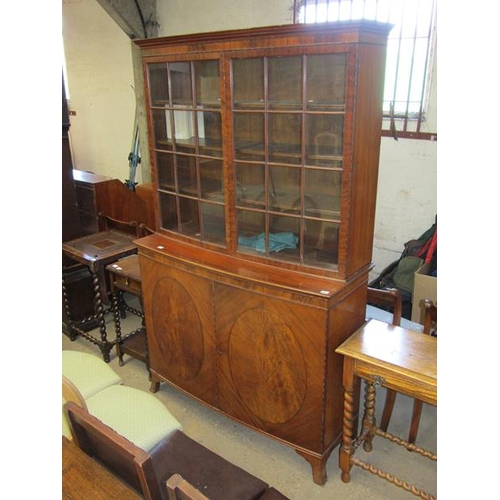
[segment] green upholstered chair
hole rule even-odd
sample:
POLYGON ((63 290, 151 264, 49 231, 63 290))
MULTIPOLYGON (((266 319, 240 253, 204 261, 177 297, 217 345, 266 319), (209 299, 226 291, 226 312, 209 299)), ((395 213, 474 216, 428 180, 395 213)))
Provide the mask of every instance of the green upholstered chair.
MULTIPOLYGON (((106 363, 96 355, 67 350, 62 353, 62 385, 63 405, 70 401, 78 405, 139 447, 147 451, 163 438, 175 429, 180 429, 180 424, 157 398, 151 394, 140 390, 122 385, 121 377, 106 363)), ((63 435, 67 434, 70 426, 63 411, 63 435)))
MULTIPOLYGON (((92 354, 69 350, 62 350, 62 400, 63 406, 67 401, 72 401, 86 409, 86 399, 94 395, 100 391, 111 386, 121 384, 123 379, 101 358, 92 354)), ((72 436, 69 427, 64 410, 62 413, 62 434, 71 440, 72 436)))
POLYGON ((140 448, 147 451, 154 447, 159 441, 175 430, 181 430, 181 425, 168 410, 163 403, 150 393, 134 388, 122 385, 115 385, 102 390, 86 400, 86 405, 89 413, 140 448))
POLYGON ((100 391, 108 387, 122 383, 121 377, 101 358, 92 354, 69 350, 62 350, 62 375, 74 385, 85 400, 100 391))

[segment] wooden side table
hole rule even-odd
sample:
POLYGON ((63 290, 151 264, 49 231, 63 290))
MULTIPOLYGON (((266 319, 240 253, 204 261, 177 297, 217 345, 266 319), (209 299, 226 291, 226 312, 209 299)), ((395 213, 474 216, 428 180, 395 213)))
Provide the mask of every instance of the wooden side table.
POLYGON ((362 442, 365 451, 369 452, 373 449, 372 440, 375 435, 380 436, 432 460, 437 460, 437 455, 378 428, 375 419, 375 401, 376 387, 381 386, 391 389, 437 407, 437 343, 436 338, 376 320, 370 320, 359 329, 334 351, 344 356, 343 379, 344 391, 344 411, 342 444, 340 448, 339 461, 342 482, 350 482, 350 469, 356 465, 426 500, 435 499, 432 495, 355 457, 354 453, 362 442), (359 437, 355 436, 358 406, 355 397, 358 392, 360 378, 366 380, 362 428, 359 437))
POLYGON ((135 254, 119 260, 106 266, 106 270, 109 276, 112 305, 114 316, 116 336, 116 350, 119 361, 119 365, 123 366, 123 356, 125 353, 144 362, 149 373, 149 360, 146 331, 142 306, 142 288, 139 261, 138 255, 135 254), (123 335, 121 327, 121 317, 122 311, 127 311, 143 319, 141 327, 123 335), (139 298, 141 305, 141 311, 128 305, 123 300, 123 292, 127 292, 139 298))
POLYGON ((106 265, 126 256, 137 253, 137 248, 134 242, 137 236, 113 230, 109 230, 93 234, 63 243, 62 248, 63 255, 70 259, 88 267, 91 275, 94 298, 94 314, 78 321, 73 319, 70 302, 68 300, 66 288, 66 270, 63 265, 63 276, 62 280, 63 298, 66 314, 68 333, 72 341, 79 334, 100 348, 104 361, 110 362, 110 351, 116 341, 108 341, 105 323, 105 314, 111 311, 111 308, 105 308, 104 303, 107 299, 107 290, 104 270, 106 265), (100 338, 94 337, 84 326, 96 320, 99 326, 100 338))

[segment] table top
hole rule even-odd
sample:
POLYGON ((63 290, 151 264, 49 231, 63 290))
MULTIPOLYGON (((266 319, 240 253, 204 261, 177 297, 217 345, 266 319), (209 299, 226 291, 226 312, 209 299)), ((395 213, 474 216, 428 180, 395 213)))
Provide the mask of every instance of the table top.
POLYGON ((100 464, 84 452, 74 443, 63 436, 62 443, 62 500, 136 500, 142 498, 141 496, 100 464))
POLYGON ((335 352, 359 361, 367 363, 382 369, 403 374, 410 374, 417 379, 421 379, 427 384, 437 387, 437 339, 429 335, 389 324, 381 321, 372 319, 367 322, 337 348, 335 352))
POLYGON ((138 238, 134 235, 110 229, 112 230, 103 231, 62 243, 62 251, 72 258, 86 264, 98 264, 103 265, 117 260, 117 259, 137 252, 137 247, 133 241, 138 238))
POLYGON ((139 260, 139 256, 136 254, 122 258, 117 261, 106 266, 106 270, 111 273, 129 278, 134 279, 140 282, 141 281, 141 277, 139 260))

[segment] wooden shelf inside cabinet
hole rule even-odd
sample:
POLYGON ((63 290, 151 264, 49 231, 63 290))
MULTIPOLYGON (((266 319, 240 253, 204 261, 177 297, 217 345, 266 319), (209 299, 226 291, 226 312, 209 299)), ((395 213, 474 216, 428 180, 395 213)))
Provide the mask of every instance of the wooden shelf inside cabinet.
POLYGON ((392 25, 367 21, 320 24, 297 24, 133 41, 141 49, 152 160, 158 204, 156 213, 158 233, 138 241, 153 391, 164 381, 257 431, 291 446, 310 463, 315 483, 326 482, 326 461, 341 439, 343 409, 342 360, 334 350, 365 322, 366 292, 372 256, 387 38, 392 25), (205 106, 220 98, 220 110, 205 106))
MULTIPOLYGON (((220 141, 211 141, 206 139, 200 138, 198 141, 199 147, 204 149, 208 149, 222 151, 222 145, 220 141)), ((195 137, 190 139, 177 139, 176 144, 183 147, 189 147, 194 149, 196 146, 196 141, 195 137)), ((157 141, 158 145, 163 146, 167 146, 167 150, 171 150, 173 145, 173 140, 163 140, 161 139, 157 141)))

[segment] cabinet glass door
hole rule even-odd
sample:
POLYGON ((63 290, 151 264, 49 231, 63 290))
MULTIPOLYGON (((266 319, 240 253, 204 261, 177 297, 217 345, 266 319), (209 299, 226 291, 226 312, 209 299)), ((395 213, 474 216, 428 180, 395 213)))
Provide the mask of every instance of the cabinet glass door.
POLYGON ((222 128, 219 60, 201 60, 148 64, 149 87, 150 91, 149 102, 152 121, 153 138, 160 209, 160 222, 161 228, 203 241, 225 245, 225 217, 223 189, 222 128))
POLYGON ((271 259, 332 269, 338 265, 338 241, 340 222, 340 203, 342 179, 345 103, 346 53, 232 59, 232 115, 234 131, 234 160, 236 183, 236 214, 239 252, 264 256, 271 259))

